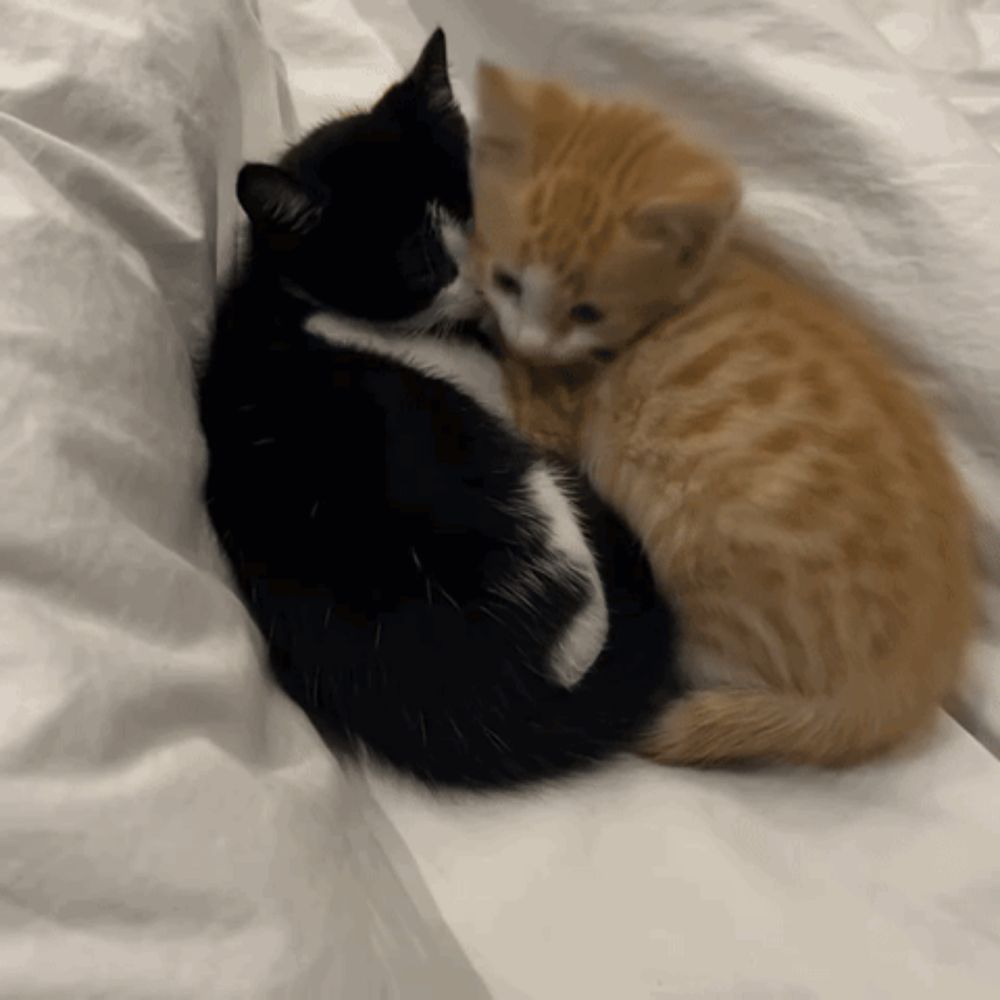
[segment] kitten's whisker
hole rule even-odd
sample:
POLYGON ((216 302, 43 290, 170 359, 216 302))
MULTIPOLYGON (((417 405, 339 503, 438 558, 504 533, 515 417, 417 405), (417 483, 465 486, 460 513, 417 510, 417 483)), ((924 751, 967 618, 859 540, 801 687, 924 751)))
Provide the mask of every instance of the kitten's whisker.
POLYGON ((505 624, 503 620, 485 604, 478 605, 478 607, 481 612, 501 625, 505 624))
POLYGON ((510 752, 510 746, 502 738, 499 734, 484 724, 482 724, 483 731, 489 740, 499 749, 510 752))
POLYGON ((453 718, 449 717, 448 721, 452 728, 458 740, 463 747, 467 746, 467 740, 465 735, 453 718))
POLYGON ((318 664, 314 672, 311 693, 311 698, 313 706, 319 708, 319 697, 322 666, 318 664))
POLYGON ((439 582, 436 585, 438 589, 445 598, 456 610, 460 611, 461 609, 457 602, 439 582))

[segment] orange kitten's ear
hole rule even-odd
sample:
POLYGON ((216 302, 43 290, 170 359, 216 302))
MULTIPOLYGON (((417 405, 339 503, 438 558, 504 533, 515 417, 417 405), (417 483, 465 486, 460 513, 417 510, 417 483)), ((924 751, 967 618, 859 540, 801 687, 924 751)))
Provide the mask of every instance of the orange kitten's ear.
POLYGON ((506 71, 493 64, 483 62, 478 65, 476 85, 477 89, 478 120, 473 137, 473 154, 479 161, 512 166, 520 165, 526 155, 530 134, 530 115, 533 97, 530 86, 523 84, 506 71))
POLYGON ((722 235, 735 210, 735 204, 729 202, 713 204, 685 203, 657 200, 648 203, 635 211, 628 220, 629 227, 637 238, 661 243, 675 255, 676 263, 683 268, 694 268, 701 264, 708 252, 722 235))

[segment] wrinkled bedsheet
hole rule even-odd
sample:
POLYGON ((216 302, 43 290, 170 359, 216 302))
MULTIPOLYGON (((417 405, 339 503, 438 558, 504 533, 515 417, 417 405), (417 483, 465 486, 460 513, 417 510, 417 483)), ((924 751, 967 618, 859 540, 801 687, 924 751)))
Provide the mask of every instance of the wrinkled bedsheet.
POLYGON ((0 720, 0 998, 238 998, 630 1000, 634 998, 987 998, 1000 982, 1000 207, 1000 10, 988 0, 233 0, 177 5, 149 0, 3 0, 0 45, 0 720), (303 126, 367 99, 413 58, 432 26, 446 27, 460 97, 479 56, 570 77, 605 91, 639 92, 689 117, 745 166, 750 227, 759 239, 870 315, 934 401, 977 508, 985 592, 983 619, 964 696, 926 746, 848 773, 784 770, 723 774, 670 771, 630 759, 561 786, 490 798, 432 794, 395 778, 341 766, 266 676, 260 641, 234 594, 198 496, 205 458, 193 404, 190 359, 202 349, 217 285, 232 257, 237 208, 231 191, 240 161, 274 154, 303 126))

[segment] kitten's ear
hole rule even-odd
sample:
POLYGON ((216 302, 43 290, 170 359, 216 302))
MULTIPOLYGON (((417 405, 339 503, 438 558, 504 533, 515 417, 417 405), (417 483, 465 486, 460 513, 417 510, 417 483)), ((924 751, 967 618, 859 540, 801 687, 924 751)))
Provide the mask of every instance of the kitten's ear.
POLYGON ((278 167, 261 163, 247 163, 239 172, 237 183, 237 197, 246 214, 256 229, 276 235, 303 236, 315 227, 322 215, 322 207, 297 180, 278 167))
POLYGON ((473 138, 473 154, 479 162, 508 166, 513 166, 522 162, 527 152, 530 135, 530 116, 533 95, 529 86, 518 80, 506 71, 491 63, 481 62, 477 69, 476 84, 478 111, 478 119, 473 138))
POLYGON ((443 110, 451 106, 454 99, 448 71, 446 40, 445 33, 441 28, 437 28, 427 41, 414 67, 403 82, 415 86, 424 97, 428 106, 433 110, 443 110))
POLYGON ((675 261, 682 269, 693 269, 699 266, 723 233, 735 210, 735 205, 729 202, 713 204, 675 202, 664 200, 654 200, 636 209, 628 219, 629 228, 637 238, 661 244, 675 256, 675 261))

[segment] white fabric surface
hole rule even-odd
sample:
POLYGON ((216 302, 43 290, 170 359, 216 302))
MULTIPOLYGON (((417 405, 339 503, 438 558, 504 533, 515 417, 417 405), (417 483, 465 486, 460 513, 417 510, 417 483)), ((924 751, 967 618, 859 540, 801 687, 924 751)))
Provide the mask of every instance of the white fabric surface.
POLYGON ((1000 499, 1000 15, 994 3, 889 0, 261 0, 264 27, 283 59, 303 123, 369 97, 411 59, 434 23, 446 27, 461 91, 479 54, 609 88, 634 89, 686 113, 745 164, 756 230, 815 278, 851 295, 928 385, 980 511, 981 552, 989 583, 975 666, 958 722, 943 717, 931 745, 848 774, 671 772, 633 761, 561 787, 484 799, 430 795, 392 778, 342 773, 297 711, 267 683, 256 636, 227 583, 197 495, 203 465, 186 358, 203 333, 237 213, 231 193, 238 160, 274 151, 290 121, 280 70, 264 43, 251 0, 175 5, 153 0, 2 0, 0 51, 0 276, 0 477, 0 998, 418 998, 776 998, 993 998, 1000 980, 1000 499))
POLYGON ((189 357, 211 314, 217 257, 226 258, 237 209, 231 192, 243 156, 270 156, 283 141, 282 92, 252 4, 242 0, 176 5, 149 0, 64 0, 50 4, 6 0, 0 10, 0 152, 0 393, 2 496, 0 517, 0 995, 3 1000, 329 998, 480 996, 478 981, 417 885, 405 890, 385 855, 395 842, 362 783, 348 781, 297 710, 266 681, 257 639, 226 578, 199 499, 204 460, 192 398, 189 357))

